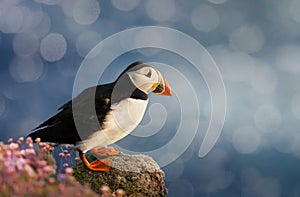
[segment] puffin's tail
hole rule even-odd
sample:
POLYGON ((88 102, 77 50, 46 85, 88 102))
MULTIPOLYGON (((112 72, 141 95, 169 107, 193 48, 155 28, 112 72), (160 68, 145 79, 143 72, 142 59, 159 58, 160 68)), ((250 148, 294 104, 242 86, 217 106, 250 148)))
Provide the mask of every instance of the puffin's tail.
POLYGON ((48 142, 62 144, 75 144, 77 140, 76 136, 67 136, 63 135, 63 132, 58 128, 54 126, 50 127, 44 127, 34 131, 35 132, 30 133, 27 137, 31 137, 34 142, 36 138, 40 138, 42 142, 48 142))
POLYGON ((39 139, 40 137, 41 141, 46 142, 53 142, 58 141, 58 136, 52 135, 55 134, 55 133, 51 131, 52 129, 48 127, 44 127, 46 128, 43 128, 36 130, 28 135, 27 137, 31 137, 34 142, 38 137, 39 139))

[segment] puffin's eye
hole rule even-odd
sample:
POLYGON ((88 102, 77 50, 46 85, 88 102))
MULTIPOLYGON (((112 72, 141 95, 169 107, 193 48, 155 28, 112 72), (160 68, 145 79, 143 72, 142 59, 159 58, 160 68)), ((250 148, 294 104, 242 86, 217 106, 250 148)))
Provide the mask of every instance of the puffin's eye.
POLYGON ((151 70, 149 69, 148 73, 144 76, 146 76, 150 78, 152 74, 151 70))

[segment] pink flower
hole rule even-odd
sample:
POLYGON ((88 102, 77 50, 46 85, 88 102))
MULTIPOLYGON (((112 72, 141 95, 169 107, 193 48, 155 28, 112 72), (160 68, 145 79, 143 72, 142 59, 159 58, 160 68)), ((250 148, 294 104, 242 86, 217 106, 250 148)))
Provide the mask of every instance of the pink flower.
POLYGON ((42 152, 47 153, 49 151, 48 146, 47 148, 46 146, 42 148, 42 152))
POLYGON ((43 178, 44 176, 44 170, 40 168, 38 168, 36 169, 37 173, 37 174, 39 178, 43 178))
POLYGON ((48 179, 48 183, 51 185, 55 184, 56 181, 55 178, 51 177, 48 179))
POLYGON ((115 196, 118 197, 123 197, 125 194, 124 190, 120 189, 119 189, 115 191, 115 196))
POLYGON ((44 172, 48 175, 54 173, 54 169, 53 168, 49 166, 45 166, 44 168, 43 166, 43 172, 44 172))
POLYGON ((27 174, 30 178, 34 178, 36 175, 36 174, 32 167, 26 164, 24 167, 24 169, 27 174))
POLYGON ((12 150, 19 150, 19 144, 11 142, 9 145, 9 148, 12 150))
POLYGON ((26 140, 27 145, 28 144, 32 144, 33 142, 32 138, 30 137, 29 136, 26 140))
POLYGON ((25 149, 25 155, 27 156, 31 155, 35 155, 36 154, 34 149, 25 149))
POLYGON ((48 145, 48 147, 49 151, 53 151, 54 149, 55 148, 50 145, 48 145))
POLYGON ((71 176, 73 173, 73 169, 69 167, 65 169, 65 172, 66 174, 71 176))
POLYGON ((9 144, 13 142, 13 138, 9 138, 8 141, 9 144))
POLYGON ((27 147, 32 149, 34 147, 32 143, 30 143, 27 145, 29 146, 27 147))
POLYGON ((5 151, 3 155, 5 156, 3 157, 10 158, 12 157, 12 153, 11 150, 6 150, 8 151, 5 151))
POLYGON ((24 137, 20 137, 17 142, 20 146, 24 141, 24 137))
POLYGON ((16 163, 16 167, 18 171, 23 171, 24 169, 24 167, 26 163, 25 159, 21 158, 20 158, 18 159, 17 159, 16 163))
POLYGON ((19 141, 23 143, 24 141, 24 137, 20 137, 19 140, 19 141))
POLYGON ((41 141, 41 138, 36 138, 35 141, 38 145, 41 141))
POLYGON ((64 163, 63 166, 65 168, 69 167, 70 166, 66 163, 64 163))
POLYGON ((40 167, 44 167, 48 164, 47 163, 45 160, 41 160, 37 162, 39 168, 40 167))
POLYGON ((41 147, 46 147, 48 145, 46 143, 42 142, 40 142, 39 145, 41 147))
POLYGON ((14 171, 16 171, 14 167, 10 166, 7 166, 6 164, 6 171, 8 174, 12 174, 16 172, 14 171))
POLYGON ((66 156, 67 158, 71 158, 71 154, 69 153, 67 153, 66 156))
POLYGON ((109 197, 110 195, 110 188, 107 186, 102 186, 100 190, 102 194, 101 196, 104 197, 109 197))
POLYGON ((25 150, 23 148, 20 152, 23 157, 25 157, 25 150))

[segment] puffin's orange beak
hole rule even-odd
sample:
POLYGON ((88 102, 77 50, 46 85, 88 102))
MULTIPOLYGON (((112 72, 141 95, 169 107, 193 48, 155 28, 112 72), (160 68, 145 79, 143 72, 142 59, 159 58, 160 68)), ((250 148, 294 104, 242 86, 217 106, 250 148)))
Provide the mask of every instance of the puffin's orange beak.
POLYGON ((170 88, 168 81, 163 77, 165 88, 164 86, 164 91, 160 94, 163 95, 168 96, 172 96, 171 86, 170 88))
POLYGON ((163 77, 163 83, 158 84, 155 90, 153 91, 155 94, 167 96, 171 96, 172 94, 172 93, 171 89, 167 80, 163 77))

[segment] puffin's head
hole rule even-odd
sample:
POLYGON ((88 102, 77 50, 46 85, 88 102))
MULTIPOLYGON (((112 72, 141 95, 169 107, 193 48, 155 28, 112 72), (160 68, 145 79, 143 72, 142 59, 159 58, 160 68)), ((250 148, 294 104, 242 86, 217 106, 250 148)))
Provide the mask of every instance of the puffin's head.
POLYGON ((173 95, 170 87, 167 81, 157 69, 151 65, 143 62, 136 62, 128 66, 128 67, 124 72, 128 75, 133 84, 139 89, 144 92, 148 94, 148 93, 152 92, 156 94, 169 96, 173 95))

